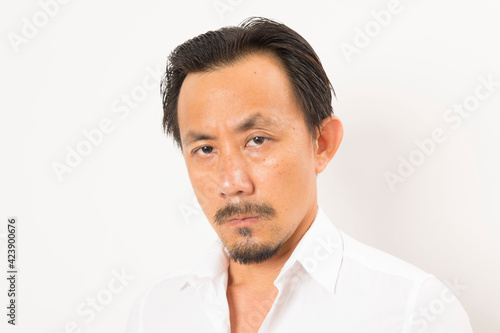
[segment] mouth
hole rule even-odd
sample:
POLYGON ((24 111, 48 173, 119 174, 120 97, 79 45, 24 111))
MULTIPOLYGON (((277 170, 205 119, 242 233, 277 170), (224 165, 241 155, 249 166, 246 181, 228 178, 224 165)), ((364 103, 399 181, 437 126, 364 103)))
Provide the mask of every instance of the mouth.
POLYGON ((257 216, 238 216, 238 217, 230 219, 227 221, 231 226, 236 227, 247 227, 252 225, 258 222, 260 218, 257 216))

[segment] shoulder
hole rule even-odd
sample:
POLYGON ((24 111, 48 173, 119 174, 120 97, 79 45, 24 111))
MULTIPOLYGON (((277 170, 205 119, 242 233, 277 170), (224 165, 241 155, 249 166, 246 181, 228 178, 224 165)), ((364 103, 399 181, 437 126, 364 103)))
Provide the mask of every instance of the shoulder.
MULTIPOLYGON (((185 317, 187 313, 188 300, 193 298, 192 289, 183 289, 187 284, 189 275, 185 274, 188 269, 182 268, 159 279, 141 293, 135 300, 129 313, 127 329, 127 333, 148 331, 148 328, 156 327, 151 332, 161 331, 156 329, 164 326, 168 323, 172 324, 176 320, 190 320, 185 317)), ((168 327, 163 328, 168 329, 168 327)))
POLYGON ((151 306, 157 306, 159 302, 164 303, 166 299, 173 299, 175 295, 181 292, 184 288, 193 278, 193 272, 200 264, 201 258, 199 258, 191 263, 183 266, 163 276, 151 284, 148 288, 144 290, 137 299, 136 302, 141 304, 142 309, 145 305, 151 306))
POLYGON ((225 260, 224 254, 219 242, 215 241, 205 254, 191 263, 160 278, 138 296, 130 312, 127 332, 136 332, 140 329, 146 332, 152 332, 169 331, 169 327, 181 327, 187 323, 198 325, 206 320, 201 303, 196 301, 199 297, 197 290, 198 286, 202 286, 213 280, 213 277, 219 277, 219 272, 223 271, 225 260))
POLYGON ((457 281, 453 281, 453 286, 448 287, 436 277, 405 261, 387 253, 362 243, 341 232, 344 246, 342 269, 339 278, 341 291, 356 294, 363 294, 365 302, 374 299, 384 299, 383 306, 392 306, 404 309, 404 332, 438 332, 443 331, 461 333, 472 333, 472 331, 468 317, 458 298, 465 287, 457 281))
POLYGON ((421 283, 432 276, 421 269, 395 256, 360 242, 341 232, 344 248, 343 256, 344 260, 344 264, 373 273, 372 274, 403 279, 417 283, 421 283))

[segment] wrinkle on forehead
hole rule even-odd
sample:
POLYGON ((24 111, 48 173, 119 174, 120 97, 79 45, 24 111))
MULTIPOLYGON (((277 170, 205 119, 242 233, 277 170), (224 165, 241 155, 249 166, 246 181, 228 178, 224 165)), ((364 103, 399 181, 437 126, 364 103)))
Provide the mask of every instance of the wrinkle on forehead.
MULTIPOLYGON (((250 129, 259 128, 263 129, 267 128, 278 127, 280 124, 279 119, 275 117, 267 117, 263 116, 260 112, 257 112, 239 122, 232 130, 235 133, 242 132, 246 131, 250 129)), ((197 141, 204 140, 215 140, 217 137, 191 130, 189 130, 182 140, 186 146, 197 141)))
POLYGON ((260 54, 252 54, 233 64, 213 71, 192 73, 187 76, 183 84, 179 97, 178 112, 179 126, 184 144, 195 139, 203 137, 207 139, 213 138, 214 133, 206 133, 208 129, 224 128, 231 132, 260 126, 269 128, 274 125, 285 124, 290 117, 294 118, 299 113, 303 117, 302 112, 299 107, 288 76, 283 66, 276 57, 260 54), (261 118, 255 114, 260 112, 261 118))

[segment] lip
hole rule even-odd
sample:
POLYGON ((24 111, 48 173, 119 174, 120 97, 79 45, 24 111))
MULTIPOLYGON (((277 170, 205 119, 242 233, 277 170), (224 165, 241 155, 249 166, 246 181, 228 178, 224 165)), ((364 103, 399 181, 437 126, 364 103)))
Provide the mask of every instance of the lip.
POLYGON ((253 225, 258 222, 259 218, 258 216, 251 216, 247 217, 244 217, 232 219, 228 220, 228 222, 231 226, 236 227, 247 227, 253 225))

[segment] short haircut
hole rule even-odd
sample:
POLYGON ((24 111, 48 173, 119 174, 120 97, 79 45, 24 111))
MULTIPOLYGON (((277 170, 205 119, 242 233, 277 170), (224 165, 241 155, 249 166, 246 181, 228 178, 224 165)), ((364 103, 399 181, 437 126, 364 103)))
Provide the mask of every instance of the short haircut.
POLYGON ((161 84, 164 116, 163 117, 163 129, 167 135, 172 135, 174 140, 182 151, 182 145, 178 121, 178 99, 182 84, 187 75, 191 73, 212 71, 222 67, 231 65, 249 55, 257 53, 266 53, 275 56, 282 64, 290 81, 296 98, 304 114, 307 127, 314 141, 316 137, 316 130, 321 130, 321 121, 333 114, 332 97, 335 93, 331 84, 317 55, 309 43, 295 31, 283 24, 269 19, 258 17, 252 17, 245 20, 237 26, 225 27, 215 31, 209 31, 191 39, 176 47, 168 57, 166 71, 161 84))

